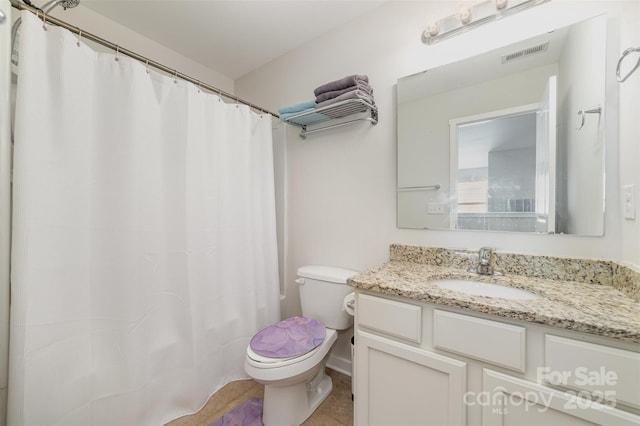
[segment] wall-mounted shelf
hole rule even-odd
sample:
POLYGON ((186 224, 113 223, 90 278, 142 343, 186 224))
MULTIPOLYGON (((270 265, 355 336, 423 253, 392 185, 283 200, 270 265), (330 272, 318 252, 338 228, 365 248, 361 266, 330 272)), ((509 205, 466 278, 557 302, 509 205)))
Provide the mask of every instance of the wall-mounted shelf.
POLYGON ((283 122, 303 128, 299 136, 304 139, 309 134, 354 123, 361 121, 369 121, 373 125, 377 124, 378 120, 378 114, 377 107, 361 99, 349 99, 309 111, 302 112, 298 114, 291 116, 284 120, 283 122), (370 117, 363 117, 335 124, 309 129, 307 127, 323 122, 344 117, 361 112, 369 112, 370 117))

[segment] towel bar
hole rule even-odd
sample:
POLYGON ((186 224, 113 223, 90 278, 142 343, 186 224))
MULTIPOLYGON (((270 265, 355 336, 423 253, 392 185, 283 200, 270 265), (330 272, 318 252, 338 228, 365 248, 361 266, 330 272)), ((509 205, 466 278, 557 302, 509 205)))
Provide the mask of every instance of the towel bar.
POLYGON ((434 185, 419 186, 409 187, 401 187, 397 188, 398 193, 399 192, 417 191, 432 190, 438 190, 441 188, 440 184, 436 184, 434 185))
POLYGON ((303 130, 299 133, 301 138, 306 139, 306 135, 326 130, 352 124, 361 121, 370 121, 373 125, 377 124, 377 121, 370 117, 364 117, 340 123, 321 127, 310 130, 306 130, 306 126, 303 126, 303 130))

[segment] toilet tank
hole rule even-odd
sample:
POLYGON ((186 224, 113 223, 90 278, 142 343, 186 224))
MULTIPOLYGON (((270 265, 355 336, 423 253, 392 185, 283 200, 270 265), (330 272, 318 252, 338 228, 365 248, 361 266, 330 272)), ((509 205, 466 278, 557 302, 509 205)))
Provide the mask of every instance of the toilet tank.
POLYGON ((353 318, 343 308, 343 299, 354 289, 346 284, 347 279, 357 274, 356 271, 326 266, 310 265, 301 267, 297 270, 300 297, 303 316, 323 322, 326 327, 337 330, 343 330, 349 328, 353 323, 353 318))

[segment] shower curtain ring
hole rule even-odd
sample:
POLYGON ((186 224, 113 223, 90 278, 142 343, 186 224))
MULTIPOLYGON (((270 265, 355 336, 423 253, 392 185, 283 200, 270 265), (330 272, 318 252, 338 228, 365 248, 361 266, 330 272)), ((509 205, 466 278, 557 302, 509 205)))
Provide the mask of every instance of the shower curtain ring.
POLYGON ((150 74, 149 65, 149 59, 146 59, 145 63, 146 67, 146 73, 149 74, 150 74))
POLYGON ((77 43, 76 43, 79 48, 81 45, 82 30, 80 28, 76 28, 78 29, 78 32, 77 43))
POLYGON ((177 70, 174 70, 174 84, 177 84, 178 73, 177 70))
POLYGON ((47 31, 46 24, 46 14, 43 9, 42 14, 42 19, 43 23, 42 26, 43 30, 47 31))
POLYGON ((198 79, 197 83, 198 83, 197 85, 198 89, 198 93, 201 93, 201 83, 198 79))
POLYGON ((235 104, 236 108, 239 108, 238 101, 239 103, 239 98, 237 95, 235 98, 235 104))
POLYGON ((116 46, 116 51, 114 59, 115 61, 119 61, 119 46, 116 46))

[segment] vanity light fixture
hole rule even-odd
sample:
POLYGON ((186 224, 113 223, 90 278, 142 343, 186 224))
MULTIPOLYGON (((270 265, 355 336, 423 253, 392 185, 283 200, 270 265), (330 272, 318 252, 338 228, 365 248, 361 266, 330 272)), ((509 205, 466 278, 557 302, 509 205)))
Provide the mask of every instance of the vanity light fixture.
POLYGON ((454 14, 439 20, 429 20, 422 34, 422 41, 429 45, 469 30, 479 25, 497 20, 501 18, 543 3, 551 0, 484 0, 474 4, 468 1, 465 1, 459 4, 454 14))

